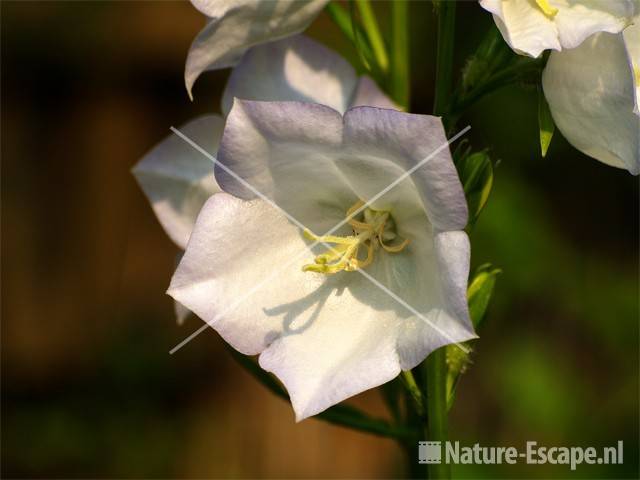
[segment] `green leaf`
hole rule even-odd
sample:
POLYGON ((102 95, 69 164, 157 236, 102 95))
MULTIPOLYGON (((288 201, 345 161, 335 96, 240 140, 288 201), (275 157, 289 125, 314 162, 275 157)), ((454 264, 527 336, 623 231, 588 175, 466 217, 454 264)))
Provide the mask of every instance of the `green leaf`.
POLYGON ((551 115, 548 103, 540 87, 538 89, 538 118, 541 152, 543 159, 546 155, 555 131, 555 124, 551 115))
POLYGON ((493 185, 493 166, 489 156, 486 151, 482 151, 464 155, 457 161, 456 165, 463 187, 467 201, 469 210, 469 225, 472 226, 476 221, 487 202, 493 185))

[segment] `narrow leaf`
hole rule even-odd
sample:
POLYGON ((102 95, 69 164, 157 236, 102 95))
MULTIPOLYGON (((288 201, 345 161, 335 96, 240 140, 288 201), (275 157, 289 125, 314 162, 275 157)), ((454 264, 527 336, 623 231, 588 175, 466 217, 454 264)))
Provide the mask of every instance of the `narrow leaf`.
POLYGON ((538 113, 539 133, 542 158, 546 156, 549 147, 555 130, 555 124, 551 115, 548 103, 540 87, 538 88, 538 113))

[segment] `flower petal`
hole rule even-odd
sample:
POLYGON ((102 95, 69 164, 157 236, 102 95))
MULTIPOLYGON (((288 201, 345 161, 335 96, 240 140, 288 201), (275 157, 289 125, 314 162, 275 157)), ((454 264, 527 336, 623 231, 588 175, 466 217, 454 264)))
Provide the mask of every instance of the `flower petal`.
POLYGON ((493 14, 495 21, 505 40, 516 52, 534 57, 538 57, 546 49, 558 50, 575 48, 591 35, 600 32, 619 33, 630 24, 635 12, 634 0, 548 0, 548 6, 556 11, 552 15, 545 13, 535 0, 480 0, 480 5, 493 14))
POLYGON ((229 0, 207 1, 200 0, 192 3, 212 19, 194 40, 190 48, 185 67, 185 84, 190 96, 193 84, 202 72, 232 66, 236 64, 248 48, 263 43, 275 40, 298 33, 305 29, 326 4, 328 0, 311 0, 307 1, 287 0, 258 1, 254 0, 229 0))
MULTIPOLYGON (((200 152, 172 133, 148 153, 133 169, 133 173, 149 200, 161 224, 171 239, 181 248, 185 248, 198 213, 207 198, 220 190, 215 181, 212 162, 200 152)), ((196 119, 181 127, 180 131, 193 140, 207 151, 215 155, 221 138, 224 124, 223 119, 216 115, 208 115, 196 119)))
POLYGON ((590 0, 581 0, 577 2, 570 2, 566 0, 556 0, 551 3, 557 5, 558 13, 554 19, 557 26, 559 39, 563 49, 571 49, 577 47, 592 34, 600 32, 618 33, 628 26, 634 14, 634 6, 632 1, 590 0))
MULTIPOLYGON (((219 161, 258 191, 269 198, 299 221, 317 233, 323 233, 344 218, 346 208, 359 200, 351 191, 334 163, 334 159, 339 155, 342 141, 342 117, 338 112, 328 107, 316 104, 293 102, 255 102, 236 99, 228 117, 218 157, 219 161)), ((237 197, 248 199, 255 198, 256 194, 216 165, 216 179, 223 190, 237 197)))
POLYGON ((385 210, 395 206, 394 216, 402 215, 402 206, 411 212, 411 205, 417 203, 422 205, 435 229, 439 231, 464 229, 467 222, 467 206, 462 187, 452 160, 443 126, 439 117, 411 114, 390 110, 367 107, 356 107, 349 110, 344 117, 344 145, 345 155, 336 163, 361 199, 370 199, 379 194, 408 170, 423 162, 413 173, 374 203, 374 207, 385 210))
POLYGON ((187 308, 178 302, 174 300, 174 311, 176 319, 178 325, 182 325, 191 313, 191 311, 187 308))
MULTIPOLYGON (((452 318, 446 309, 431 305, 424 316, 447 332, 444 336, 423 320, 416 317, 385 292, 357 273, 344 273, 330 277, 302 272, 299 266, 313 258, 299 232, 273 207, 260 200, 246 201, 221 193, 211 197, 203 208, 184 256, 172 280, 168 293, 211 325, 227 342, 244 354, 260 354, 260 365, 278 376, 289 392, 298 420, 311 416, 351 396, 391 380, 404 368, 410 368, 422 361, 429 352, 444 344, 474 338, 473 332, 452 318)), ((418 292, 425 283, 414 275, 416 270, 435 272, 438 267, 431 262, 419 267, 409 257, 399 264, 396 258, 388 256, 370 273, 379 279, 386 276, 404 287, 404 294, 420 303, 415 306, 422 309, 430 292, 418 292)))
POLYGON ((302 35, 297 36, 257 46, 249 50, 232 72, 223 95, 222 104, 222 113, 227 114, 231 108, 234 97, 250 100, 287 101, 299 101, 317 103, 328 106, 343 113, 348 107, 356 86, 357 78, 354 70, 349 63, 338 54, 315 41, 302 35))
POLYGON ((625 29, 623 35, 627 52, 633 73, 633 77, 635 88, 635 106, 634 111, 636 115, 640 115, 640 109, 639 105, 640 97, 640 16, 635 24, 625 29))
POLYGON ((277 374, 289 390, 298 420, 314 414, 352 395, 390 380, 400 372, 395 346, 400 322, 396 312, 397 304, 358 274, 330 277, 302 272, 300 266, 313 258, 298 229, 292 226, 281 213, 262 200, 244 201, 222 193, 211 197, 202 209, 185 254, 172 280, 168 293, 204 319, 231 345, 244 354, 262 353, 260 362, 263 367, 277 374), (364 295, 376 296, 386 308, 379 312, 359 299, 364 295))
MULTIPOLYGON (((353 297, 352 289, 376 295, 376 288, 367 283, 366 279, 356 274, 350 274, 349 288, 320 291, 304 302, 315 302, 321 307, 319 313, 313 313, 300 334, 296 331, 283 335, 271 344, 259 357, 261 367, 275 374, 286 386, 298 421, 314 415, 347 398, 392 380, 401 372, 396 346, 398 333, 401 322, 395 315, 393 310, 377 311, 360 302, 353 297)), ((296 304, 283 306, 283 314, 294 308, 296 304)))
POLYGON ((535 4, 532 0, 480 0, 480 5, 493 14, 494 20, 504 39, 515 52, 537 58, 545 49, 561 50, 561 46, 558 37, 557 29, 552 19, 546 16, 535 4))
POLYGON ((351 107, 360 106, 368 106, 398 110, 402 109, 386 95, 382 91, 375 82, 374 80, 367 76, 361 76, 358 82, 355 93, 350 105, 351 107))
POLYGON ((634 175, 640 172, 640 119, 634 114, 635 92, 633 81, 634 75, 628 61, 622 34, 599 33, 590 38, 575 49, 552 53, 543 74, 543 87, 554 121, 567 140, 580 151, 609 165, 629 170, 634 175))
MULTIPOLYGON (((299 420, 315 414, 348 397, 393 379, 402 368, 413 368, 438 346, 475 338, 466 309, 465 290, 469 261, 468 240, 463 232, 434 233, 422 207, 412 207, 397 224, 398 233, 412 242, 399 254, 380 253, 363 273, 344 272, 328 277, 313 273, 303 273, 300 267, 313 259, 299 230, 277 209, 262 200, 245 201, 223 193, 214 195, 202 209, 185 254, 169 288, 169 294, 213 326, 233 347, 246 354, 262 353, 259 361, 263 368, 275 373, 285 384, 299 420)), ((351 173, 336 169, 334 161, 342 155, 349 159, 353 152, 344 147, 341 115, 325 106, 292 102, 236 101, 231 111, 218 157, 226 165, 293 215, 301 212, 328 228, 342 219, 353 198, 351 173)), ((423 147, 404 146, 401 157, 398 152, 402 140, 419 141, 402 135, 411 119, 382 115, 383 121, 399 124, 399 138, 389 151, 398 157, 398 164, 385 160, 398 169, 423 147)), ((222 186, 237 195, 256 196, 233 177, 217 171, 222 186)), ((449 183, 447 167, 430 184, 436 191, 449 183)), ((363 150, 367 155, 386 155, 385 149, 363 150)), ((432 132, 422 119, 421 133, 432 132)), ((391 111, 369 108, 371 114, 391 111)))
MULTIPOLYGON (((429 156, 433 156, 411 176, 383 196, 375 205, 379 208, 388 208, 382 204, 402 206, 405 211, 426 210, 433 225, 440 231, 464 229, 467 219, 467 208, 461 185, 452 162, 442 124, 439 118, 368 107, 357 107, 348 111, 343 122, 338 113, 324 106, 292 102, 255 102, 237 100, 229 115, 218 157, 219 161, 315 232, 322 232, 344 218, 344 204, 349 205, 359 199, 367 200, 378 194, 408 170, 429 156)), ((215 177, 223 190, 241 198, 254 198, 255 194, 217 166, 215 177)))
POLYGON ((314 256, 308 249, 299 229, 295 227, 274 207, 260 200, 245 201, 224 193, 211 196, 201 210, 185 253, 172 279, 168 292, 173 298, 195 313, 217 330, 228 343, 244 354, 258 354, 282 333, 285 327, 282 319, 268 313, 271 309, 294 302, 319 288, 323 279, 303 272, 300 266, 311 261, 314 256))

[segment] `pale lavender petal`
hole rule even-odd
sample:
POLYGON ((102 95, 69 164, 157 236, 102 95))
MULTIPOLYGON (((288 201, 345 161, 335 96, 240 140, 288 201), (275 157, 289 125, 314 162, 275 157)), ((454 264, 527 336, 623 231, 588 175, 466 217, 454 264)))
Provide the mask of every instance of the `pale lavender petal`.
MULTIPOLYGON (((133 169, 133 173, 149 200, 158 219, 168 235, 180 248, 185 249, 198 212, 209 196, 220 191, 215 181, 212 161, 176 135, 172 133, 148 153, 133 169)), ((224 124, 223 119, 216 115, 208 115, 195 119, 178 129, 211 154, 216 155, 224 124)))
POLYGON ((234 97, 246 100, 277 101, 296 101, 317 103, 328 106, 340 112, 345 112, 356 87, 357 78, 353 67, 342 57, 333 51, 313 40, 302 35, 297 36, 257 46, 249 50, 232 72, 224 92, 222 102, 222 111, 226 115, 231 108, 234 97))
POLYGON ((306 1, 290 0, 220 0, 216 1, 197 1, 193 3, 211 19, 206 27, 200 32, 191 45, 185 67, 185 83, 190 96, 193 84, 202 72, 235 65, 249 48, 259 44, 280 39, 303 31, 324 7, 328 0, 310 0, 306 1))

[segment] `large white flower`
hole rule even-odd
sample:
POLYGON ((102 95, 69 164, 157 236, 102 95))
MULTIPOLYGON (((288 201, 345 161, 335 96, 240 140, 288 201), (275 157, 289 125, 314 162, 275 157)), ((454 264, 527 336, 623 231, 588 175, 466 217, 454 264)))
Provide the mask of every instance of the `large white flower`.
POLYGON ((609 165, 627 169, 633 174, 640 173, 640 119, 638 115, 638 79, 640 72, 640 25, 633 25, 620 34, 599 33, 588 39, 575 49, 552 53, 544 70, 542 80, 544 90, 554 121, 562 133, 572 145, 584 153, 609 165))
POLYGON ((466 290, 469 267, 469 240, 463 229, 468 221, 466 204, 440 118, 369 107, 353 107, 344 114, 323 105, 297 102, 261 102, 236 100, 229 114, 217 160, 243 179, 242 183, 225 169, 216 168, 216 178, 224 193, 214 194, 203 207, 168 293, 209 323, 227 342, 244 354, 260 354, 260 366, 276 375, 287 388, 298 420, 311 416, 348 397, 391 380, 402 371, 416 366, 434 349, 453 342, 460 342, 476 337, 468 317, 466 290), (431 156, 421 167, 330 236, 316 236, 330 230, 417 163, 431 156), (272 204, 255 196, 256 189, 309 229, 305 231, 272 204), (313 241, 326 243, 312 253, 308 248, 313 241))
POLYGON ((518 53, 538 57, 542 51, 549 49, 558 50, 575 48, 591 35, 598 32, 618 33, 630 24, 637 8, 637 0, 480 0, 480 5, 493 14, 494 21, 508 44, 518 53))
POLYGON ((190 96, 193 85, 200 74, 205 71, 234 66, 249 48, 264 43, 280 39, 304 31, 329 0, 191 0, 192 4, 209 18, 207 25, 195 38, 190 48, 185 67, 185 83, 190 96))
MULTIPOLYGON (((355 70, 347 61, 333 51, 306 37, 299 35, 251 48, 244 56, 231 75, 222 99, 222 110, 225 116, 234 97, 253 100, 296 100, 325 104, 343 113, 351 106, 364 105, 391 108, 396 108, 369 77, 357 77, 355 70)), ((135 166, 133 172, 151 204, 161 224, 169 236, 181 249, 185 249, 197 215, 209 196, 220 191, 213 175, 213 164, 207 157, 180 138, 172 134, 157 145, 135 166)), ((208 115, 196 119, 180 127, 180 131, 212 155, 216 156, 225 120, 220 115, 208 115)), ((178 318, 184 318, 185 312, 179 309, 178 318)))

